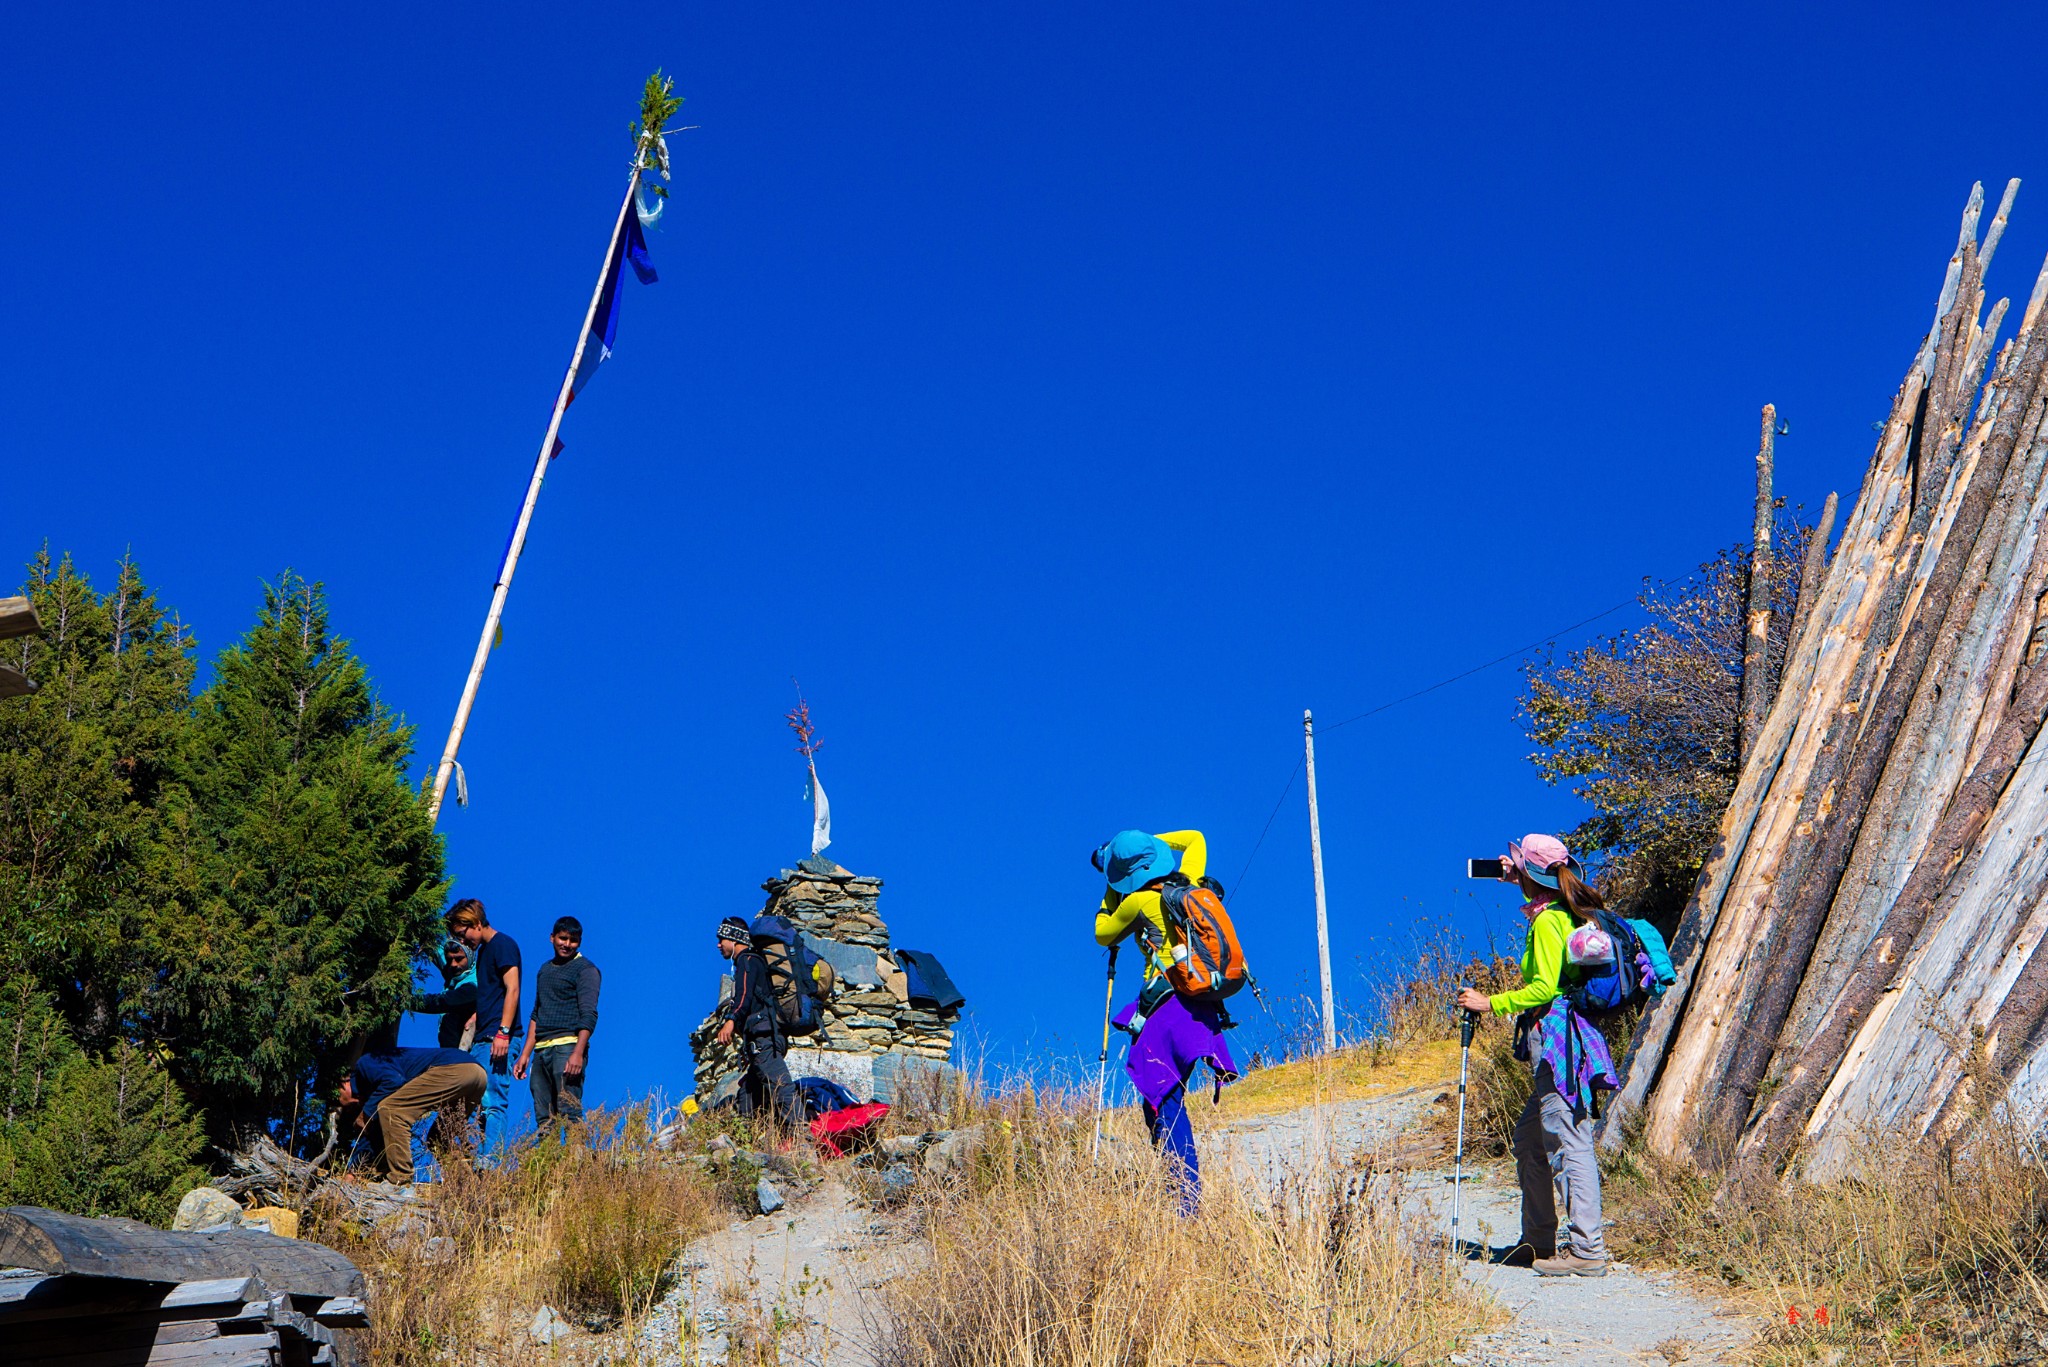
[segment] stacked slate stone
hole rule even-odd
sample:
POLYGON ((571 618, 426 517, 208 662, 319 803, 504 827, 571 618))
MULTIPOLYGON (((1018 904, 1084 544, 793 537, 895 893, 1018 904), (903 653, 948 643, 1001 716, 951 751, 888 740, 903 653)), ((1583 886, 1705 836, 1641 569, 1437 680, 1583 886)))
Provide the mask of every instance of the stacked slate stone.
MULTIPOLYGON (((825 1002, 823 1025, 814 1035, 790 1040, 789 1065, 793 1074, 827 1076, 862 1097, 887 1096, 892 1078, 941 1072, 950 1058, 959 1009, 937 1010, 910 1004, 903 974, 893 955, 888 927, 877 911, 882 879, 855 875, 827 858, 811 857, 762 884, 768 897, 762 913, 786 917, 798 928, 812 952, 832 963, 838 984, 825 1002)), ((696 1088, 699 1099, 712 1104, 729 1094, 741 1066, 735 1049, 713 1044, 709 1018, 693 1036, 696 1055, 696 1088)))

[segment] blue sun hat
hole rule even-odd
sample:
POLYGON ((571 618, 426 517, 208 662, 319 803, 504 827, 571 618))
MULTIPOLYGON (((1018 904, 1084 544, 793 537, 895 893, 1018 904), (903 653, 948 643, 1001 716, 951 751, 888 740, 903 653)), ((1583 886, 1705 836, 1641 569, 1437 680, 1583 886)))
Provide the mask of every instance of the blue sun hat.
POLYGON ((1175 850, 1159 837, 1138 830, 1127 830, 1118 833, 1093 853, 1091 861, 1096 869, 1104 874, 1110 890, 1122 894, 1129 894, 1149 882, 1172 873, 1177 865, 1175 850))

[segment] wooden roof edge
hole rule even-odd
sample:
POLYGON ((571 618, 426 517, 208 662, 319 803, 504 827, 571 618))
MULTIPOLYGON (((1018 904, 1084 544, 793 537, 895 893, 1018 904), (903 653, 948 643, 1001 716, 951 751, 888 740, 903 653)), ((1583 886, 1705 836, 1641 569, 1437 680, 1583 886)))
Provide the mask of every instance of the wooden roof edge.
POLYGON ((345 1255, 317 1243, 243 1229, 179 1232, 162 1230, 130 1220, 83 1217, 31 1206, 0 1207, 0 1266, 20 1266, 47 1273, 177 1284, 253 1276, 269 1289, 288 1295, 326 1299, 363 1297, 366 1287, 362 1273, 345 1255))
POLYGON ((41 634, 43 629, 31 599, 23 596, 0 597, 0 639, 7 639, 24 635, 41 634))

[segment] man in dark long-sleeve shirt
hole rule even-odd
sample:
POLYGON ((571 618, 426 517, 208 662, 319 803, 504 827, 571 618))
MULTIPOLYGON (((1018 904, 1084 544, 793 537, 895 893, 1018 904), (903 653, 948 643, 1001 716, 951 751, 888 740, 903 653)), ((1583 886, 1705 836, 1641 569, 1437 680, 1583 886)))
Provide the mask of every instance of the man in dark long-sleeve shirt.
POLYGON ((791 1124, 803 1119, 800 1096, 783 1057, 787 1048, 777 1018, 767 962, 753 946, 747 921, 737 916, 724 918, 719 928, 719 950, 733 964, 734 988, 731 998, 719 1009, 724 1018, 716 1037, 720 1045, 730 1044, 737 1033, 747 1072, 742 1084, 740 1108, 744 1115, 765 1107, 774 1123, 791 1124))
POLYGON ((525 1045, 514 1069, 514 1077, 526 1078, 529 1066, 536 1125, 543 1125, 555 1114, 572 1123, 583 1119, 582 1093, 586 1072, 589 1040, 596 1024, 601 975, 597 967, 580 953, 583 930, 577 918, 566 916, 557 919, 550 936, 555 956, 539 969, 535 982, 535 1002, 525 1045))
POLYGON ((442 1048, 432 1049, 390 1047, 363 1053, 343 1086, 339 1097, 344 1108, 360 1105, 359 1128, 378 1120, 382 1131, 382 1150, 393 1181, 411 1183, 416 1172, 412 1130, 419 1121, 453 1105, 465 1109, 475 1106, 485 1091, 485 1071, 462 1051, 442 1048))

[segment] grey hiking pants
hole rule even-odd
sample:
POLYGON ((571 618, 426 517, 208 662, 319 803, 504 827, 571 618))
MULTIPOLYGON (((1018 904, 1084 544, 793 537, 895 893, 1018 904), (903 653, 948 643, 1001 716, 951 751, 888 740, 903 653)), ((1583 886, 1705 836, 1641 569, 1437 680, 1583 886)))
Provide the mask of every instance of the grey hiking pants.
POLYGON ((1568 1249, 1583 1259, 1604 1260, 1609 1256, 1604 1244, 1599 1173, 1593 1139, 1594 1119, 1575 1120, 1570 1106, 1554 1087, 1548 1067, 1538 1068, 1531 1096, 1515 1128, 1513 1140, 1522 1199, 1522 1240, 1540 1255, 1568 1249), (1565 1215, 1560 1232, 1560 1208, 1565 1215))

